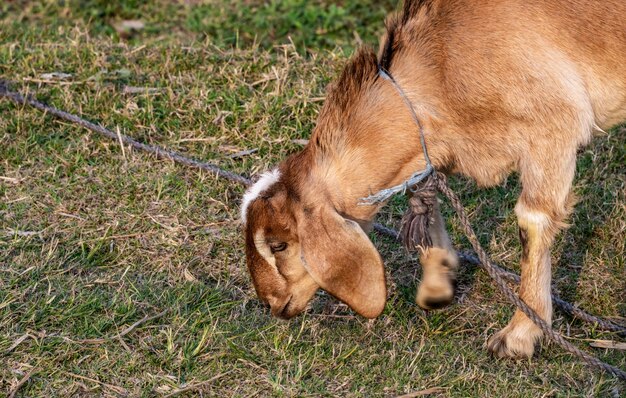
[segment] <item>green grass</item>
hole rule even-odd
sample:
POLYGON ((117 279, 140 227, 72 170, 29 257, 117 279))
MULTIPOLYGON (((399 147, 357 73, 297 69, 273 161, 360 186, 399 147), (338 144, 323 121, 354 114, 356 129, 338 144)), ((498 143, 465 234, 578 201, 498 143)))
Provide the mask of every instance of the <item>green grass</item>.
MULTIPOLYGON (((307 313, 289 322, 274 320, 256 298, 246 271, 237 212, 243 188, 135 151, 33 110, 0 100, 0 396, 6 395, 28 374, 16 396, 181 396, 392 396, 441 386, 438 396, 455 397, 621 396, 625 385, 589 369, 557 347, 547 344, 531 361, 494 361, 483 347, 488 337, 505 325, 514 310, 481 271, 462 269, 457 303, 446 309, 425 314, 413 302, 420 267, 400 247, 384 238, 372 236, 387 263, 390 298, 383 316, 370 323, 327 295, 320 293, 307 313), (144 322, 120 338, 114 337, 135 322, 165 311, 160 317, 144 322)), ((395 9, 395 2, 351 1, 328 3, 317 1, 104 2, 90 1, 7 2, 0 5, 0 77, 56 107, 76 113, 144 141, 181 151, 245 175, 257 173, 302 147, 294 140, 308 137, 323 99, 325 87, 336 75, 360 38, 375 46, 385 12, 395 9), (146 28, 130 36, 119 37, 113 25, 124 19, 142 19, 146 28), (67 81, 44 79, 42 73, 71 73, 67 81), (152 93, 126 94, 128 86, 156 88, 152 93), (240 159, 228 156, 245 149, 259 150, 240 159)), ((624 318, 626 216, 625 197, 626 150, 623 127, 598 138, 580 154, 575 190, 581 199, 572 218, 573 226, 560 235, 553 251, 555 286, 563 296, 598 315, 624 318)), ((519 188, 514 176, 498 187, 480 191, 467 180, 453 180, 485 245, 498 263, 517 270, 520 252, 513 208, 519 188)), ((624 351, 589 349, 588 340, 617 338, 557 313, 553 325, 581 346, 613 364, 626 369, 624 351)), ((396 226, 405 203, 398 198, 378 217, 383 223, 396 226)), ((460 249, 469 247, 448 207, 449 229, 460 249)))

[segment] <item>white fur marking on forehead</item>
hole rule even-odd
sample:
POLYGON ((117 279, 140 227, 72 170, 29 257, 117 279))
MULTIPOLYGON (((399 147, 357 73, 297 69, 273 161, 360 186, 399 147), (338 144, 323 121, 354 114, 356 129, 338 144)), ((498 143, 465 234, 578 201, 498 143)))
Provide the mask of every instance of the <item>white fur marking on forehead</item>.
POLYGON ((275 170, 268 171, 262 174, 259 180, 247 190, 243 198, 241 206, 241 219, 245 225, 246 222, 247 209, 251 202, 256 199, 259 195, 268 189, 274 184, 279 181, 280 175, 280 171, 277 169, 273 169, 275 170))

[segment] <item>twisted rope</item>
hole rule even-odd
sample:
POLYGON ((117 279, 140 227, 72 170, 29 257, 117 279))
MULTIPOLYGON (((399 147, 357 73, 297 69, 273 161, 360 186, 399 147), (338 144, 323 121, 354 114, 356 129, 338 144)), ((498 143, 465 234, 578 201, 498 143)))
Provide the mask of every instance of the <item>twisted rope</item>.
POLYGON ((432 218, 432 214, 436 204, 437 198, 436 179, 428 178, 418 185, 413 192, 413 196, 409 199, 409 206, 403 217, 401 222, 400 233, 401 239, 406 249, 410 251, 418 247, 427 248, 433 245, 430 234, 428 233, 432 218))
MULTIPOLYGON (((553 303, 555 307, 567 314, 575 318, 594 325, 602 330, 621 334, 626 336, 626 327, 614 323, 610 321, 590 314, 570 303, 560 298, 553 290, 551 296, 553 303)), ((373 227, 376 232, 389 237, 399 242, 406 242, 402 236, 402 233, 378 223, 374 223, 373 227)), ((499 266, 494 263, 491 264, 501 277, 511 283, 520 284, 521 280, 520 276, 499 266)), ((456 252, 459 259, 465 263, 477 266, 481 266, 481 260, 474 254, 462 252, 456 252)))
POLYGON ((567 351, 579 357, 588 364, 599 369, 601 369, 621 379, 626 381, 626 372, 618 368, 601 361, 597 358, 584 352, 566 340, 559 334, 554 331, 550 325, 545 322, 542 318, 508 287, 506 282, 496 266, 491 262, 487 254, 480 244, 461 202, 457 195, 449 188, 445 175, 438 173, 433 176, 437 183, 437 189, 449 200, 456 212, 464 232, 478 256, 481 266, 492 278, 502 293, 513 303, 547 335, 551 339, 567 351))
MULTIPOLYGON (((557 308, 573 317, 591 324, 595 324, 599 328, 603 330, 618 333, 626 336, 626 327, 618 325, 610 321, 591 315, 572 304, 562 299, 552 290, 551 296, 553 303, 557 308)), ((490 263, 503 279, 515 284, 520 284, 521 280, 520 276, 512 272, 508 271, 493 263, 490 263)), ((480 266, 482 264, 480 259, 474 255, 466 253, 457 253, 460 259, 468 263, 480 266)))
POLYGON ((18 92, 10 91, 6 81, 0 79, 0 97, 4 97, 11 100, 16 103, 24 105, 29 105, 35 108, 51 114, 61 119, 74 123, 112 139, 116 141, 119 140, 132 147, 153 154, 162 159, 168 159, 181 164, 210 172, 221 178, 222 178, 245 185, 251 185, 250 179, 222 169, 217 166, 186 157, 179 153, 171 150, 167 150, 157 146, 142 143, 126 135, 114 132, 101 126, 88 121, 74 115, 55 108, 38 101, 29 96, 24 96, 18 92))
MULTIPOLYGON (((407 188, 415 193, 419 183, 426 185, 434 185, 427 180, 434 180, 437 189, 449 199, 457 213, 464 231, 480 260, 480 264, 494 280, 496 284, 509 300, 513 303, 549 337, 567 351, 578 356, 590 365, 603 370, 626 381, 626 372, 614 366, 607 364, 575 347, 552 329, 543 319, 508 287, 499 269, 492 264, 477 238, 472 228, 468 218, 460 201, 447 185, 446 176, 435 171, 430 161, 425 141, 424 128, 415 111, 413 105, 404 91, 389 72, 379 66, 379 75, 390 82, 396 90, 408 109, 418 129, 422 149, 427 166, 425 170, 416 172, 405 182, 397 186, 380 191, 360 200, 361 205, 377 205, 385 201, 397 192, 406 192, 407 188)), ((432 207, 417 206, 418 212, 416 216, 418 228, 411 228, 413 223, 407 229, 416 231, 428 226, 429 222, 420 220, 429 217, 428 213, 432 211, 432 207)), ((416 199, 420 202, 427 201, 428 195, 424 192, 420 192, 416 199)), ((407 236, 406 229, 404 235, 407 236)))

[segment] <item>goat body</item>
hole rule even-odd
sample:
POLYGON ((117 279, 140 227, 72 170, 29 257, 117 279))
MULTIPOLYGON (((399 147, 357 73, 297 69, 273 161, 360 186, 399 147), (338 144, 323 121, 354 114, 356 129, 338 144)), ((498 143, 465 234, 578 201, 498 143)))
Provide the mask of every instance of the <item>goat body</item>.
MULTIPOLYGON (((317 289, 323 288, 365 317, 377 317, 385 307, 386 293, 382 259, 365 234, 379 206, 358 206, 359 198, 400 183, 425 165, 417 127, 395 89, 377 74, 379 66, 390 72, 409 97, 424 127, 426 144, 433 166, 443 172, 465 174, 484 187, 496 184, 513 171, 519 173, 522 191, 515 208, 523 247, 521 297, 547 321, 551 322, 550 275, 550 246, 572 207, 571 191, 577 149, 590 140, 594 129, 606 129, 626 119, 626 4, 623 0, 407 0, 401 13, 389 18, 378 56, 366 47, 358 50, 330 90, 308 145, 262 178, 244 197, 242 212, 245 229, 247 262, 258 296, 271 305, 273 315, 288 318, 302 311, 317 289)), ((451 280, 458 263, 439 213, 431 231, 434 246, 421 254, 424 276, 416 298, 420 307, 436 308, 452 299, 451 280)), ((518 310, 508 326, 491 338, 488 348, 499 356, 531 356, 541 331, 518 310)))

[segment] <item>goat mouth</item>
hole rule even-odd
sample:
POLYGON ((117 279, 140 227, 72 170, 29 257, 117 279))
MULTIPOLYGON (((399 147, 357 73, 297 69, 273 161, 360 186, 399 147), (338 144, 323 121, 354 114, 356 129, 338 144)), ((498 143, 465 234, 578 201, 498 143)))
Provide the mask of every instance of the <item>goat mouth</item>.
POLYGON ((290 296, 288 300, 286 302, 282 307, 283 308, 278 308, 274 311, 272 311, 273 315, 276 317, 287 320, 288 319, 292 318, 297 313, 291 313, 292 308, 291 304, 291 300, 293 296, 290 296))

